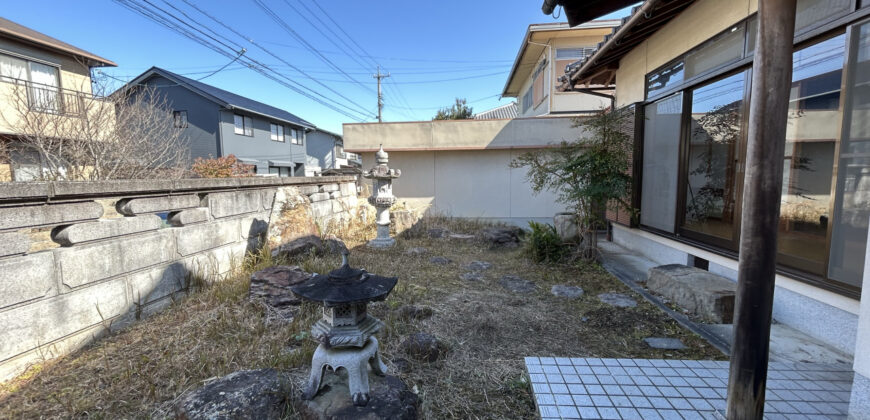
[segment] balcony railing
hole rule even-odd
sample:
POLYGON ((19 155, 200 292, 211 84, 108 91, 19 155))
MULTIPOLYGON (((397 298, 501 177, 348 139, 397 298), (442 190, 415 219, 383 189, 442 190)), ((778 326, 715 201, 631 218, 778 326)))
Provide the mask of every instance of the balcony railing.
POLYGON ((91 95, 86 93, 32 82, 25 80, 5 77, 0 80, 17 85, 26 92, 26 98, 28 109, 35 111, 49 113, 71 116, 81 116, 85 110, 84 100, 91 95))

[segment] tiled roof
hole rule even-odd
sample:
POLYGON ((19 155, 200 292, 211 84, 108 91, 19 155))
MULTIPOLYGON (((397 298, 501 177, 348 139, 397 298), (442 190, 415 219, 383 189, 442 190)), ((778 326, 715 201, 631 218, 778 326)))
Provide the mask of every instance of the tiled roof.
POLYGON ((123 89, 140 83, 153 74, 158 74, 200 93, 228 108, 236 108, 287 122, 309 128, 316 128, 313 124, 287 111, 213 86, 205 83, 182 76, 158 67, 153 67, 126 85, 123 89))
POLYGON ((494 108, 475 114, 473 118, 478 120, 487 119, 505 119, 516 118, 518 115, 518 108, 516 102, 511 102, 511 103, 494 108))
POLYGON ((0 33, 9 36, 21 39, 48 49, 59 51, 69 54, 86 58, 92 61, 98 66, 117 66, 117 64, 111 61, 79 48, 9 20, 0 17, 0 33))

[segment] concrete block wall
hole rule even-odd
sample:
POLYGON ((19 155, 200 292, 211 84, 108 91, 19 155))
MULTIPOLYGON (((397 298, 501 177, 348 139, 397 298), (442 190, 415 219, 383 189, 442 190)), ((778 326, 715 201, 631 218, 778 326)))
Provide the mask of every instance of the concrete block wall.
POLYGON ((69 353, 109 331, 121 328, 164 307, 186 291, 192 279, 218 280, 240 264, 246 253, 257 250, 264 243, 276 191, 296 191, 322 204, 312 214, 316 222, 324 224, 346 212, 345 202, 355 198, 354 177, 317 177, 313 178, 258 178, 22 183, 0 184, 0 365, 0 380, 12 378, 34 363, 69 353), (30 240, 35 233, 49 231, 54 247, 37 251, 30 240), (352 198, 343 191, 353 191, 352 198))

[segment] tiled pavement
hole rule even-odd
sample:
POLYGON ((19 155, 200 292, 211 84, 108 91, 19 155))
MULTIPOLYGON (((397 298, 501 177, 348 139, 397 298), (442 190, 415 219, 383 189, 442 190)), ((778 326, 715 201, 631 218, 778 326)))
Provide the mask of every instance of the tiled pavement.
MULTIPOLYGON (((642 420, 669 419, 720 419, 725 410, 728 370, 728 361, 685 360, 573 358, 527 357, 525 361, 539 413, 543 419, 637 419, 642 420)), ((774 362, 769 365, 764 419, 846 419, 853 375, 851 366, 843 364, 788 363, 774 362)))

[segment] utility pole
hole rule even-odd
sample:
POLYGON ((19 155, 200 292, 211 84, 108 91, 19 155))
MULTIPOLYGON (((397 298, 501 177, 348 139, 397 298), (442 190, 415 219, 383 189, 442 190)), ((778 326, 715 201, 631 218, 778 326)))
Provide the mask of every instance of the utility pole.
POLYGON ((792 57, 796 0, 767 0, 759 2, 758 29, 753 67, 749 116, 741 232, 740 237, 736 307, 726 415, 729 420, 749 420, 763 418, 769 351, 769 345, 775 282, 778 224, 780 211, 788 103, 792 74, 792 57))
POLYGON ((390 77, 390 73, 382 74, 378 64, 377 69, 377 73, 372 77, 377 79, 377 88, 378 110, 378 123, 382 122, 383 97, 381 87, 381 79, 388 77, 390 77))

